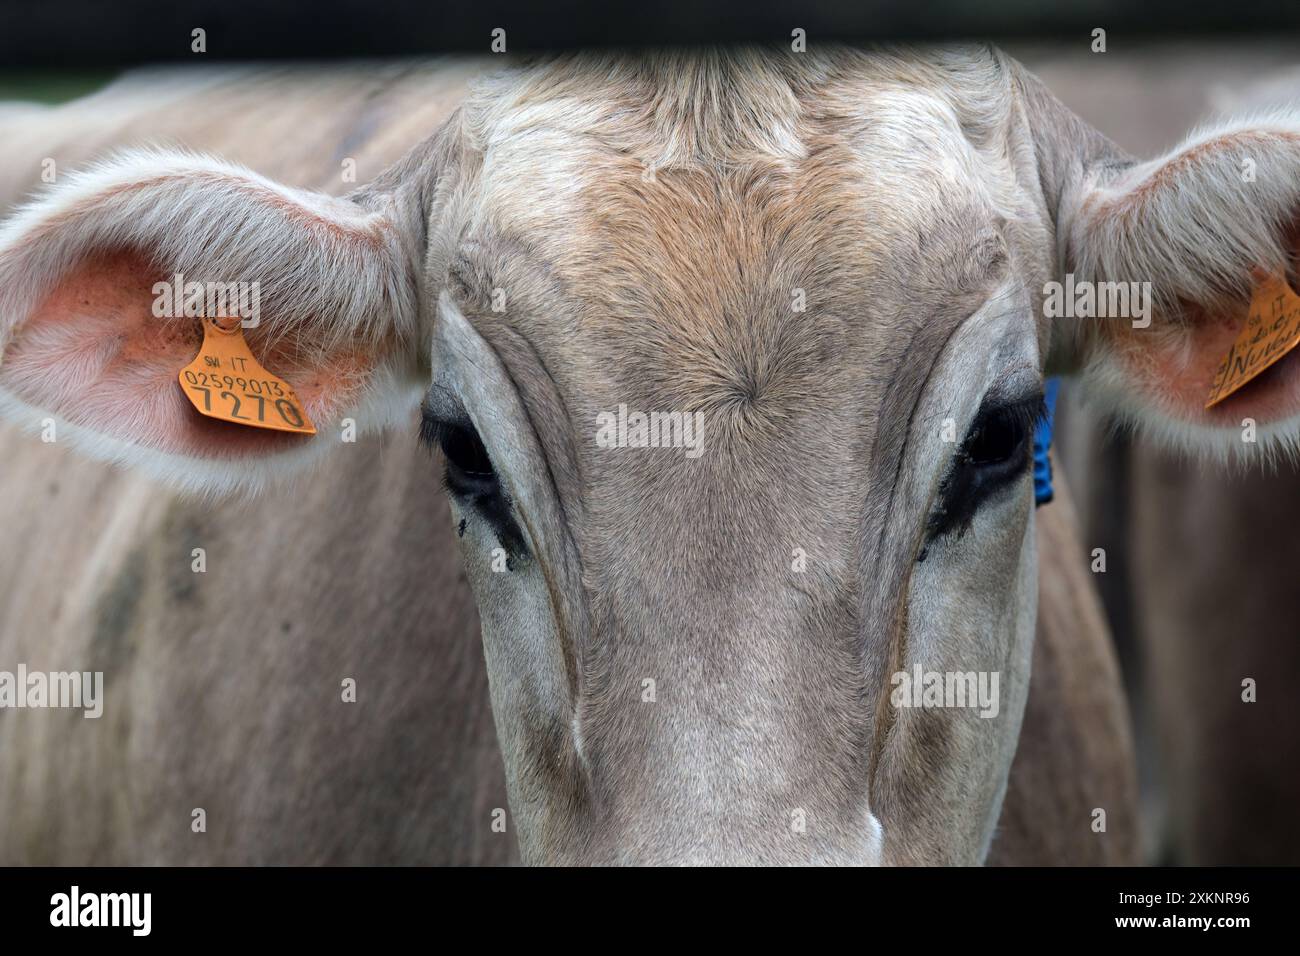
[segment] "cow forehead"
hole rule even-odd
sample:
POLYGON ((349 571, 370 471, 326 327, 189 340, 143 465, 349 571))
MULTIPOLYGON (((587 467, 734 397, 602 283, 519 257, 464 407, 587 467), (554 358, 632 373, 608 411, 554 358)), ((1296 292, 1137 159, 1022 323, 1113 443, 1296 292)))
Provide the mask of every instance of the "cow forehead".
MULTIPOLYGON (((575 333, 626 352, 646 342, 679 346, 655 350, 667 379, 687 380, 732 354, 750 366, 738 378, 754 377, 756 354, 808 336, 806 312, 820 316, 819 331, 833 337, 843 332, 834 319, 861 324, 908 306, 887 283, 942 286, 947 261, 980 244, 996 218, 1015 216, 1016 197, 1005 195, 1014 178, 987 159, 1006 155, 1001 131, 1011 101, 998 68, 974 55, 958 87, 948 64, 844 52, 824 58, 751 53, 670 55, 633 60, 576 57, 488 82, 465 109, 467 138, 480 155, 469 235, 484 282, 512 302, 505 319, 526 326, 553 323, 563 291, 567 348, 573 350, 575 333), (493 253, 527 250, 527 264, 507 263, 493 253), (541 285, 520 273, 544 269, 550 282, 541 285), (975 97, 973 74, 988 88, 975 97)), ((747 384, 724 373, 723 397, 747 384)), ((533 328, 545 340, 554 329, 533 328)))
POLYGON ((1004 76, 990 64, 975 72, 987 88, 981 97, 953 85, 980 86, 967 73, 958 77, 933 64, 844 52, 831 58, 718 53, 612 61, 578 57, 485 83, 467 105, 463 121, 469 143, 481 156, 476 207, 480 219, 546 247, 554 264, 568 273, 628 245, 634 255, 643 253, 648 229, 670 251, 690 235, 714 233, 734 238, 741 223, 755 227, 754 236, 785 239, 781 252, 797 256, 802 241, 842 239, 835 252, 867 258, 896 231, 927 224, 936 209, 974 192, 996 205, 1005 201, 989 183, 981 147, 1000 152, 1011 99, 1004 76))

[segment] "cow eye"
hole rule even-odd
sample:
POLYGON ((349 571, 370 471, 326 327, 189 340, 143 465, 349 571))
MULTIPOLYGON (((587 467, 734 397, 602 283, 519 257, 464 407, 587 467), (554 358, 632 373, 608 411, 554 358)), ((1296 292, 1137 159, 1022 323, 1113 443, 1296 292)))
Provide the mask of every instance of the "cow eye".
POLYGON ((966 531, 979 508, 1024 475, 1030 464, 1032 439, 1036 424, 1045 417, 1044 399, 1040 392, 1026 398, 1008 403, 987 402, 978 412, 941 485, 937 505, 927 524, 927 542, 953 530, 960 536, 966 531))
MULTIPOLYGON (((477 431, 467 418, 446 419, 432 414, 426 409, 421 419, 420 440, 427 446, 441 449, 445 462, 444 483, 449 492, 467 508, 473 508, 488 524, 507 555, 506 570, 514 570, 519 559, 527 555, 527 549, 510 500, 502 487, 489 455, 477 431)), ((459 530, 464 533, 466 523, 462 519, 459 530)))
POLYGON ((1023 456, 1033 422, 1016 407, 1003 407, 981 415, 976 421, 963 446, 962 454, 967 464, 978 467, 989 468, 1008 463, 1018 462, 1023 456))
POLYGON ((476 430, 467 422, 445 421, 426 414, 422 417, 420 434, 421 440, 430 447, 436 446, 441 449, 445 460, 445 482, 450 492, 462 497, 476 499, 489 495, 499 494, 500 488, 489 456, 476 430))

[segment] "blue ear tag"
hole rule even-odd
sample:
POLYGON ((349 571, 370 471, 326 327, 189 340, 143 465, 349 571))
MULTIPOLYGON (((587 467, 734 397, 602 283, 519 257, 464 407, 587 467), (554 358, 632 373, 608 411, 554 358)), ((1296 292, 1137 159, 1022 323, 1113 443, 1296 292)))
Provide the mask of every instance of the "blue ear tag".
POLYGON ((1046 417, 1036 428, 1034 436, 1033 457, 1033 474, 1036 505, 1043 505, 1053 500, 1052 470, 1048 454, 1052 442, 1055 404, 1059 387, 1059 378, 1050 378, 1045 383, 1046 417))

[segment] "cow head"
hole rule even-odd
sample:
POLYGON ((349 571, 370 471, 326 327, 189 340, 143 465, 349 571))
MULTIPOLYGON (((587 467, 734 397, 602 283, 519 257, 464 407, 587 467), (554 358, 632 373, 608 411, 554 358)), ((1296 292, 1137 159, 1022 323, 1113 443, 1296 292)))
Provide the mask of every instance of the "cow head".
POLYGON ((1069 114, 1028 75, 992 50, 899 54, 766 55, 759 52, 562 58, 486 79, 471 100, 435 137, 366 189, 342 200, 294 190, 206 157, 159 152, 119 157, 47 192, 0 231, 0 405, 9 418, 38 431, 47 419, 88 452, 153 470, 183 487, 254 487, 328 452, 345 417, 362 428, 410 427, 417 402, 424 436, 444 453, 453 519, 481 613, 493 703, 523 855, 532 862, 980 862, 990 843, 1018 734, 1037 608, 1029 443, 1047 372, 1077 370, 1096 399, 1186 446, 1251 451, 1295 432, 1297 368, 1286 362, 1210 413, 1201 409, 1215 366, 1235 334, 1254 268, 1281 269, 1291 261, 1290 227, 1300 209, 1300 123, 1293 116, 1229 126, 1193 138, 1169 157, 1136 165, 1069 114), (262 363, 295 386, 319 431, 314 437, 242 428, 197 416, 177 387, 176 373, 193 358, 201 335, 195 319, 157 319, 154 283, 190 279, 261 284, 259 325, 246 333, 262 363), (1151 282, 1153 320, 1045 318, 1044 287, 1069 272, 1077 282, 1151 282), (1262 444, 1243 446, 1240 421, 1257 418, 1262 444))

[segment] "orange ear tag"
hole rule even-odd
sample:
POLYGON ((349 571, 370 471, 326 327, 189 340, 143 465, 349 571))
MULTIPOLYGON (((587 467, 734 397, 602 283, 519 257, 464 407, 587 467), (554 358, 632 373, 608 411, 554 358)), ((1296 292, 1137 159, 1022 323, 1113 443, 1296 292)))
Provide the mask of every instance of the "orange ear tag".
POLYGON ((1220 364, 1205 408, 1210 408, 1239 389, 1290 352, 1300 341, 1300 298, 1291 288, 1284 276, 1275 274, 1269 276, 1257 286, 1251 301, 1247 320, 1238 337, 1220 364))
POLYGON ((250 352, 238 320, 229 328, 223 327, 221 319, 208 318, 204 320, 204 340, 197 356, 177 376, 183 391, 199 412, 206 416, 246 426, 307 434, 317 433, 293 389, 288 383, 267 371, 250 352))

